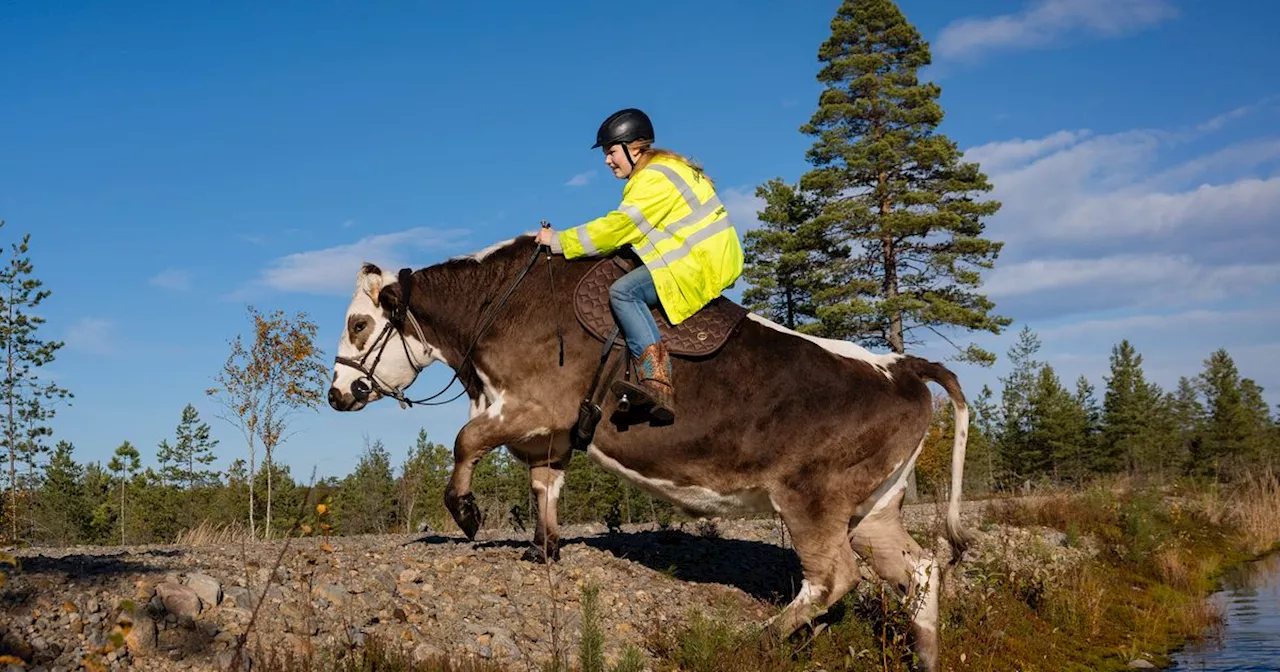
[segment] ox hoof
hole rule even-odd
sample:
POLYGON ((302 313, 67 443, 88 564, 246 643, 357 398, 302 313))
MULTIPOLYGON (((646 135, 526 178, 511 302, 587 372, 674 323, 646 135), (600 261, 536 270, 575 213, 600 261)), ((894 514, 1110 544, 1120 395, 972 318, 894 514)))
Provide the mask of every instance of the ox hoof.
POLYGON ((461 496, 451 495, 446 495, 446 503, 455 521, 470 541, 474 541, 482 523, 483 517, 472 492, 461 496))
POLYGON ((559 561, 560 555, 558 546, 554 546, 550 548, 550 557, 542 547, 534 545, 524 551, 522 558, 523 561, 538 564, 546 564, 559 561))

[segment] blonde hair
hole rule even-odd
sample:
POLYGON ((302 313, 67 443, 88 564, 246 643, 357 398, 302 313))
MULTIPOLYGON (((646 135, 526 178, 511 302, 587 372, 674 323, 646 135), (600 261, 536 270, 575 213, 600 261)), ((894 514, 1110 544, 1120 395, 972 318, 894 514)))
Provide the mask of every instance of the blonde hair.
POLYGON ((641 154, 636 161, 631 174, 635 174, 648 165, 652 160, 660 157, 673 159, 684 163, 714 187, 714 181, 706 173, 701 164, 677 152, 667 149, 652 147, 652 141, 647 139, 632 142, 627 145, 636 149, 641 154))

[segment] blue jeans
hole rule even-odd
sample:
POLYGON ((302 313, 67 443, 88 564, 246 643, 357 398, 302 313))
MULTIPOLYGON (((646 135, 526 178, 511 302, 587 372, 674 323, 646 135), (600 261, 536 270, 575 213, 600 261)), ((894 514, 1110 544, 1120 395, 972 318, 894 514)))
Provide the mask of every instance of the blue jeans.
POLYGON ((659 341, 662 335, 649 309, 660 305, 651 273, 645 266, 641 265, 617 280, 610 287, 610 301, 613 313, 622 331, 629 349, 634 358, 638 358, 648 346, 659 341))

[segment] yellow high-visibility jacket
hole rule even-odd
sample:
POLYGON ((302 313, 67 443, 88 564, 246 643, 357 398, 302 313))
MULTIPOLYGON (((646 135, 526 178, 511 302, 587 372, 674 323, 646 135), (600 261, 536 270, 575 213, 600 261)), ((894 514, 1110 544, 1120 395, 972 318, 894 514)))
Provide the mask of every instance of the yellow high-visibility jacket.
POLYGON ((683 162, 666 157, 658 157, 629 177, 623 189, 622 203, 615 210, 579 226, 559 232, 552 238, 551 249, 569 258, 607 255, 629 244, 653 276, 656 291, 668 320, 674 325, 687 319, 734 284, 742 273, 744 256, 738 235, 712 184, 683 162))

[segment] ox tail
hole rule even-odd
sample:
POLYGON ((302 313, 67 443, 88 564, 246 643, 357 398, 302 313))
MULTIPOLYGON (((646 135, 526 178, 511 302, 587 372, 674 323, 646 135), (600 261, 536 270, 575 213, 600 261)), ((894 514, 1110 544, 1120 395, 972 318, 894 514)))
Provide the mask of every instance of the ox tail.
POLYGON ((960 501, 969 425, 969 411, 966 399, 955 374, 941 364, 917 358, 914 362, 916 372, 924 379, 933 381, 942 386, 951 401, 954 412, 954 438, 951 467, 951 483, 945 529, 952 551, 951 565, 957 564, 972 541, 971 535, 961 526, 960 513, 960 501))

